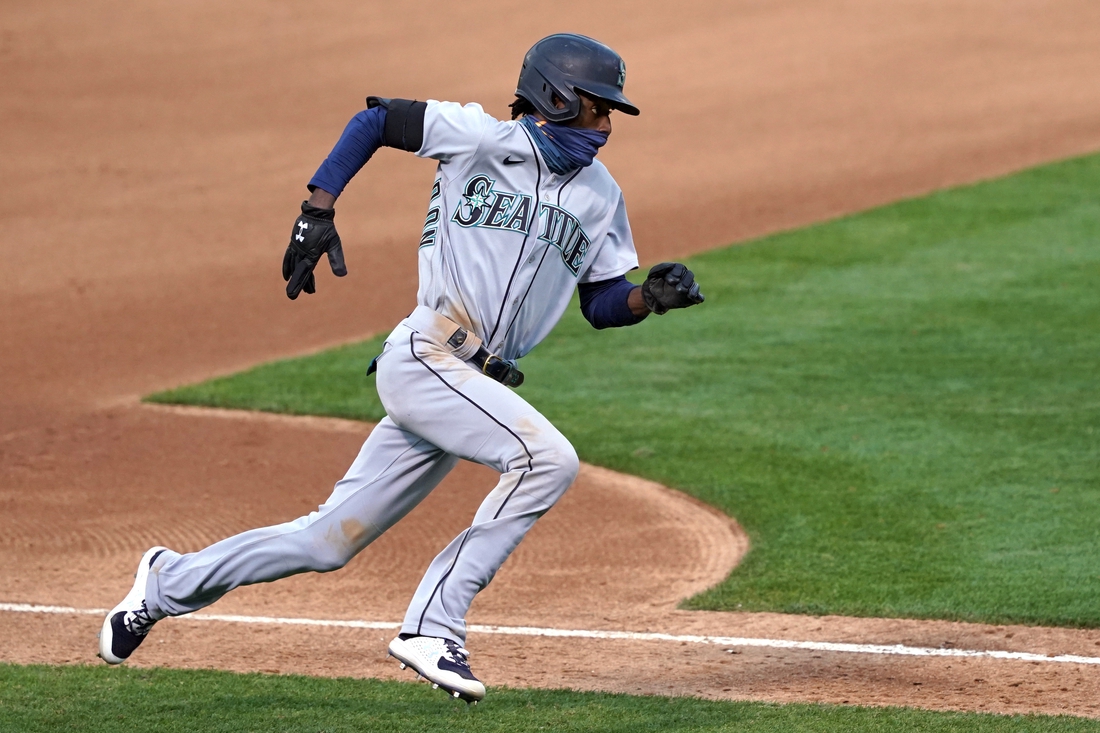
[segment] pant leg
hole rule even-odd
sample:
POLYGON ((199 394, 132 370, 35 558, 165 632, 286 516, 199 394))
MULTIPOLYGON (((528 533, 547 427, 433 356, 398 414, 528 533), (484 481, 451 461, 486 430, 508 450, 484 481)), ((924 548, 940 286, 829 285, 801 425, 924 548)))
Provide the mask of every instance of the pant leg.
POLYGON ((238 586, 271 581, 308 571, 327 572, 341 567, 417 505, 455 465, 458 460, 420 437, 395 426, 385 418, 372 431, 346 475, 335 486, 333 493, 318 510, 291 522, 248 531, 216 543, 200 551, 182 555, 172 552, 163 553, 152 569, 147 586, 146 601, 154 616, 186 614, 203 608, 238 586))
POLYGON ((464 644, 466 632, 464 617, 475 595, 487 585, 539 516, 551 508, 575 479, 579 465, 577 455, 567 440, 549 421, 511 389, 501 385, 414 332, 399 328, 391 337, 391 347, 379 365, 378 391, 393 421, 448 452, 491 467, 501 472, 500 480, 479 508, 471 525, 433 560, 414 596, 403 623, 402 631, 451 639, 464 644))

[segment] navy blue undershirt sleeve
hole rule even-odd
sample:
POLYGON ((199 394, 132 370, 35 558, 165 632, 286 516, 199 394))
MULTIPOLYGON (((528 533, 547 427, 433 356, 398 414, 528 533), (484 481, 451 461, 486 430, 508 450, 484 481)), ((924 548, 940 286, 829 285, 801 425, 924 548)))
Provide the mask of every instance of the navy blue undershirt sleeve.
POLYGON ((383 144, 386 115, 386 107, 378 106, 358 113, 349 122, 335 146, 309 182, 308 188, 312 192, 315 188, 319 188, 335 196, 339 196, 351 179, 383 144))
POLYGON ((636 287, 623 276, 610 279, 591 283, 579 283, 580 306, 583 314, 593 327, 597 329, 634 325, 643 320, 647 315, 637 316, 631 310, 628 304, 628 295, 636 287))

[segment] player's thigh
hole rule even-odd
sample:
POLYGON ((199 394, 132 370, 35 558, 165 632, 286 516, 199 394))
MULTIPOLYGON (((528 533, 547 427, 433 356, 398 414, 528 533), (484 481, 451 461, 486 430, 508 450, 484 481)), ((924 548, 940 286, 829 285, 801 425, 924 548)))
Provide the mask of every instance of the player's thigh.
POLYGON ((342 479, 336 483, 334 490, 326 504, 339 503, 365 491, 380 500, 398 503, 411 502, 415 504, 427 495, 455 465, 456 459, 424 438, 398 427, 387 416, 375 426, 342 479))
POLYGON ((491 379, 455 357, 445 349, 410 331, 399 340, 395 338, 384 360, 379 363, 378 391, 389 415, 395 424, 424 438, 447 452, 491 467, 502 472, 517 470, 536 461, 547 466, 561 466, 567 469, 576 462, 575 452, 561 433, 540 413, 513 390, 491 379))

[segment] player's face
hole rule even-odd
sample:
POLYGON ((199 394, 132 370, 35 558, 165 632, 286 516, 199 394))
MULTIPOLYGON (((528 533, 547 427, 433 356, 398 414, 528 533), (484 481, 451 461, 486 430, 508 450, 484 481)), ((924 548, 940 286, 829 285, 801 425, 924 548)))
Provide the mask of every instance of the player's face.
POLYGON ((580 93, 581 106, 579 115, 569 122, 569 126, 595 130, 610 134, 612 129, 610 118, 612 107, 605 101, 588 97, 580 93))
MULTIPOLYGON (((596 130, 610 134, 612 127, 609 117, 612 111, 610 104, 602 100, 594 99, 579 92, 578 96, 581 101, 580 111, 577 117, 568 123, 568 126, 596 130)), ((566 104, 555 96, 553 100, 556 107, 563 110, 566 104)), ((539 115, 539 119, 544 119, 539 115)))

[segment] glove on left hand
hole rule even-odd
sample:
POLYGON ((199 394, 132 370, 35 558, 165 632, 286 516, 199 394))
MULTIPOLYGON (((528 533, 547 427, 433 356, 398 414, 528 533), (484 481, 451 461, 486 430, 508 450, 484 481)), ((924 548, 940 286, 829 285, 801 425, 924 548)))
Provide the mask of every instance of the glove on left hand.
POLYGON ((296 299, 302 290, 310 294, 315 293, 314 269, 323 253, 327 253, 333 274, 341 278, 347 274, 340 238, 334 226, 334 209, 324 209, 310 205, 304 200, 301 207, 302 213, 296 220, 289 244, 283 258, 282 275, 287 284, 286 292, 289 299, 296 299))
POLYGON ((681 263, 661 263, 652 268, 642 286, 643 301, 649 310, 658 315, 663 315, 670 309, 687 307, 703 302, 705 299, 694 279, 694 273, 681 263))

